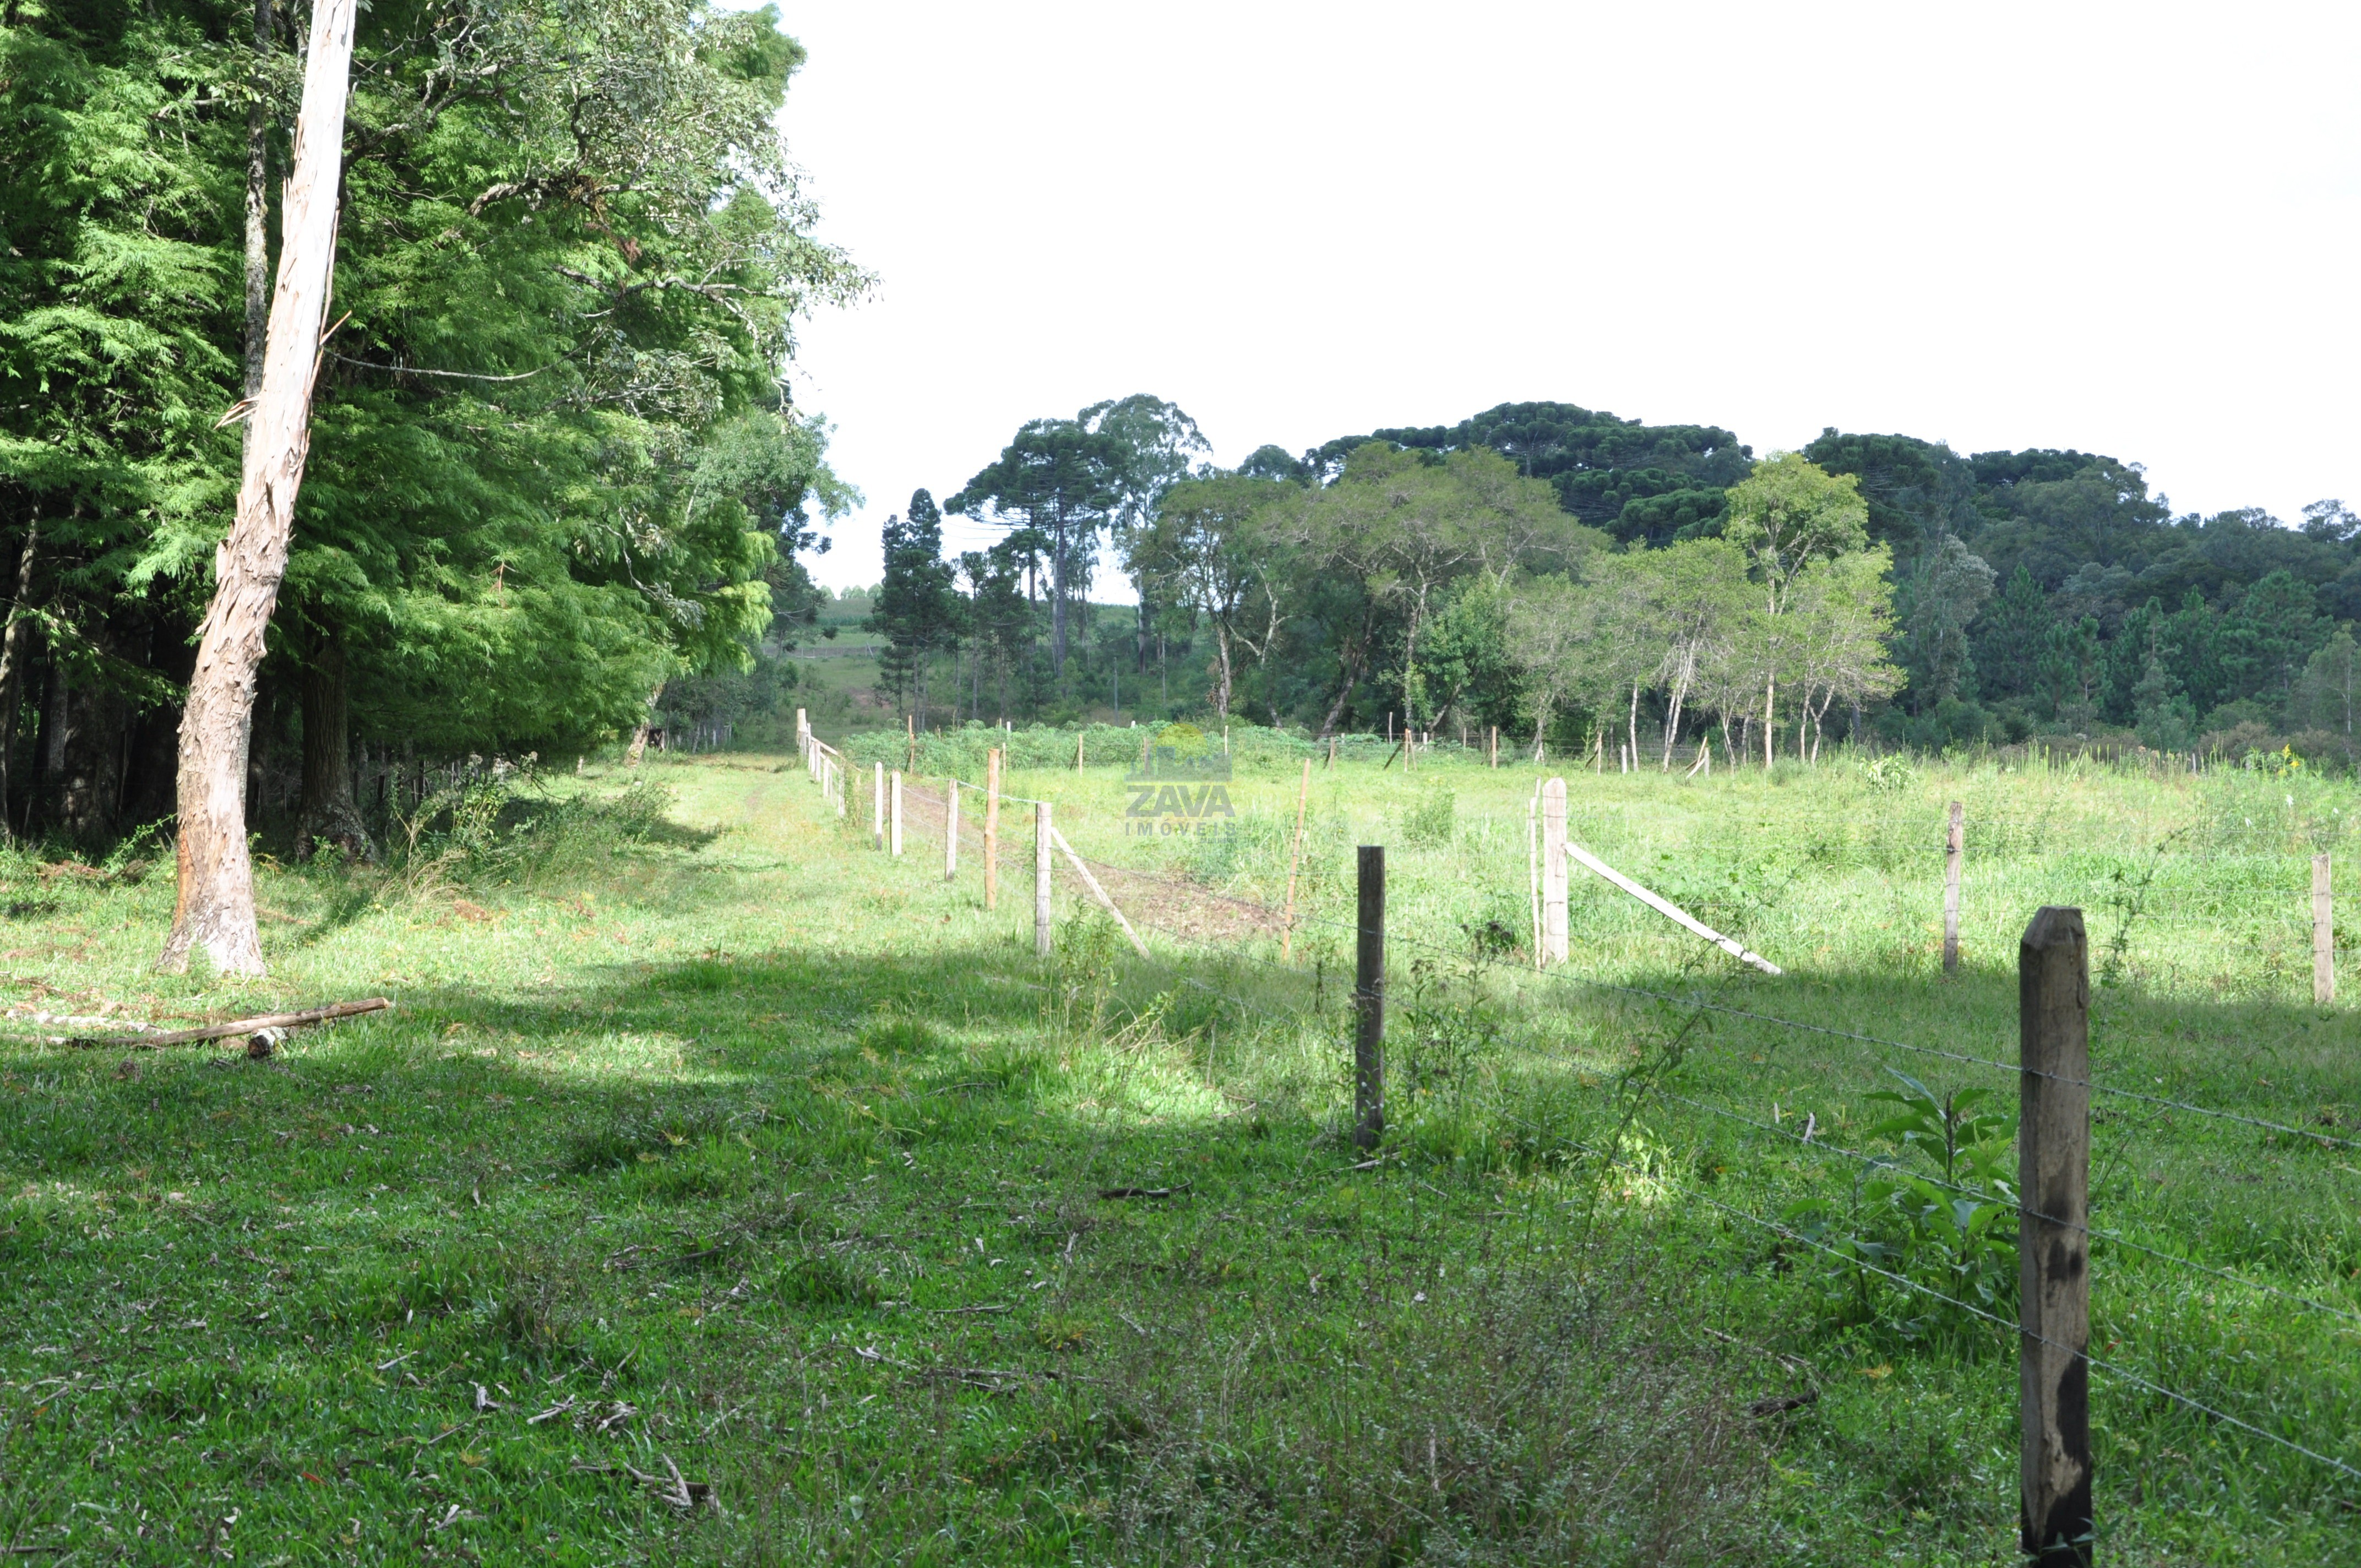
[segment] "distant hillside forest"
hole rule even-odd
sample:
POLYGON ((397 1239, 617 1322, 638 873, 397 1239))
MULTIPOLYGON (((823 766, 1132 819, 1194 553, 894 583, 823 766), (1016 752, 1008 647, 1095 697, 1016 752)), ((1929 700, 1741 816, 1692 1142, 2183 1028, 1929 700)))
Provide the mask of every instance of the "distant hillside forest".
POLYGON ((2361 570, 2361 521, 2335 499, 2313 503, 2293 527, 2257 510, 2172 516, 2135 463, 2069 449, 1962 454, 1917 437, 1825 433, 1800 452, 1763 459, 1717 425, 1652 425, 1564 403, 1502 404, 1453 426, 1383 428, 1296 454, 1265 446, 1234 471, 1207 466, 1195 425, 1174 406, 1143 396, 1031 423, 947 505, 1010 530, 990 551, 943 557, 939 506, 926 490, 884 526, 886 570, 860 622, 884 638, 880 689, 929 723, 1071 717, 1124 696, 1126 713, 1237 715, 1314 731, 1497 725, 1524 745, 1664 747, 1710 732, 1724 751, 1761 760, 1859 736, 1920 749, 2049 736, 2133 740, 2159 751, 2295 749, 2318 762, 2352 760, 2361 570), (1066 631, 1064 606, 1085 603, 1104 538, 1139 600, 1124 626, 1102 610, 1080 641, 1066 631))

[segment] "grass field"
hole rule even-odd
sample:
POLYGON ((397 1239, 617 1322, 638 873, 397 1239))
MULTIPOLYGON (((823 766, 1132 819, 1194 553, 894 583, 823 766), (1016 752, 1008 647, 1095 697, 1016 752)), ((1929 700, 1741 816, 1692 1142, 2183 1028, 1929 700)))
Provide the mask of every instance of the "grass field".
MULTIPOLYGON (((871 847, 862 791, 841 823, 780 759, 723 756, 641 770, 676 798, 660 821, 620 773, 562 786, 614 806, 552 816, 533 853, 423 856, 392 872, 264 867, 266 983, 149 974, 172 898, 169 874, 5 861, 5 977, 16 1018, 0 1064, 0 1548, 49 1562, 657 1562, 2010 1563, 2015 1545, 2015 1350, 2005 1331, 1835 1263, 1795 1231, 1971 1301, 1995 1259, 1864 1202, 1861 1151, 1934 1169, 1875 1125, 1894 1069, 2013 1105, 2011 1074, 1737 1015, 1742 1011, 1996 1061, 2015 1059, 2014 940, 2040 903, 2082 904, 2092 929, 2096 1080, 2304 1131, 2299 1135, 2105 1095, 2094 1120, 2093 1223, 2169 1256, 2095 1245, 2092 1353, 2274 1434, 2361 1468, 2361 1038, 2349 1006, 2310 1003, 2306 856, 2351 847, 2352 788, 2312 779, 1830 766, 1701 779, 1569 775, 1580 841, 1787 968, 1756 977, 1598 883, 1574 884, 1571 963, 1546 977, 1527 968, 1527 802, 1538 772, 1429 758, 1408 778, 1374 751, 1315 771, 1294 961, 1265 938, 1184 943, 1150 927, 1148 963, 1060 883, 1058 956, 1031 954, 1028 828, 1007 822, 1001 908, 983 910, 972 848, 946 884, 938 834, 916 822, 899 861, 871 847), (1373 1169, 1344 1140, 1352 845, 1389 846, 1391 1130, 1373 1169), (384 992, 398 1010, 294 1037, 269 1061, 212 1047, 95 1051, 49 1044, 36 1013, 165 1024, 384 992), (1944 800, 1970 819, 1963 972, 1937 964, 1944 800)), ((2361 1562, 2361 1483, 2103 1373, 2093 1386, 2106 1558, 2158 1563, 2361 1562)), ((1274 906, 1283 899, 1300 748, 1241 731, 1227 836, 1128 837, 1121 764, 1017 771, 1083 854, 1185 885, 1143 914, 1185 930, 1194 888, 1274 906)), ((930 744, 933 773, 979 760, 974 738, 930 744)))

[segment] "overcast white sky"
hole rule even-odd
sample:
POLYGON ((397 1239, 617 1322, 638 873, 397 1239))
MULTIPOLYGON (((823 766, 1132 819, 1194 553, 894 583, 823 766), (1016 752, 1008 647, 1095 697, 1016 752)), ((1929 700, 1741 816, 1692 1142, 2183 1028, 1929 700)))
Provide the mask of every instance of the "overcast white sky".
MULTIPOLYGON (((993 458, 1022 421, 1142 390, 1180 402, 1230 463, 1268 441, 1293 449, 1385 425, 1454 422, 1503 400, 1556 399, 1651 421, 1721 423, 1762 453, 1806 443, 1825 425, 1948 440, 1959 450, 2077 446, 2142 463, 2179 511, 2262 505, 2286 520, 2325 494, 2361 503, 2355 440, 2356 238, 2361 236, 2361 8, 2349 5, 1434 4, 787 4, 783 25, 810 50, 783 122, 834 239, 882 277, 873 299, 808 324, 797 400, 835 421, 834 463, 869 499, 814 567, 836 587, 877 577, 877 525, 922 485, 941 499, 993 458)), ((993 536, 953 519, 953 549, 993 536)))

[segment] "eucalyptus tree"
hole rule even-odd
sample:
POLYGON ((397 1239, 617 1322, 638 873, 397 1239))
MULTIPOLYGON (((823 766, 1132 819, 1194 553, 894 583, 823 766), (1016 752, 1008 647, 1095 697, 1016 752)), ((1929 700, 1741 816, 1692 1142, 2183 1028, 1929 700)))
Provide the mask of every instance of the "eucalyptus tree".
POLYGON ((1229 716, 1238 650, 1265 658, 1284 626, 1293 545, 1301 534, 1301 514, 1316 501, 1315 493, 1292 483, 1229 474, 1180 480, 1162 494, 1160 504, 1129 539, 1126 559, 1146 601, 1156 600, 1187 606, 1203 616, 1212 630, 1215 650, 1213 709, 1225 723, 1229 716))
POLYGON ((1798 454, 1784 453, 1764 460, 1728 492, 1729 510, 1722 535, 1750 556, 1765 613, 1755 642, 1762 666, 1763 760, 1767 768, 1775 752, 1775 697, 1780 666, 1790 655, 1792 640, 1780 623, 1798 577, 1813 564, 1865 546, 1868 509, 1861 498, 1858 476, 1832 476, 1798 454))
MULTIPOLYGON (((1187 477, 1211 448, 1195 422, 1176 404, 1143 393, 1089 405, 1079 412, 1076 422, 1093 433, 1113 436, 1125 450, 1110 521, 1117 553, 1127 555, 1130 538, 1148 524, 1164 493, 1187 477)), ((1156 611, 1149 581, 1133 573, 1137 606, 1134 636, 1135 668, 1144 672, 1156 611)))

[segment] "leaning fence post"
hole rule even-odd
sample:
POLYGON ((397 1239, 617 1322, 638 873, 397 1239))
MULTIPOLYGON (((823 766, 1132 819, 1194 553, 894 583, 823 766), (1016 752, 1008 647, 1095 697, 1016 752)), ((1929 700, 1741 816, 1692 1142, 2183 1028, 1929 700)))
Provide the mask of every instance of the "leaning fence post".
POLYGON ((1051 883, 1051 850, 1053 833, 1051 807, 1047 802, 1036 802, 1034 915, 1037 956, 1048 957, 1051 949, 1050 892, 1051 883))
POLYGON ((996 908, 997 875, 997 843, 999 813, 1001 751, 999 748, 991 748, 987 753, 986 802, 984 826, 984 902, 987 911, 996 908))
POLYGON ((1542 832, 1543 964, 1563 963, 1567 956, 1566 786, 1562 775, 1548 779, 1542 786, 1542 832))
POLYGON ((2335 992, 2331 856, 2323 851, 2312 860, 2312 923, 2313 992, 2315 1003, 2324 1005, 2334 1002, 2335 992))
POLYGON ((944 874, 947 882, 955 881, 958 861, 959 819, 959 781, 954 778, 948 782, 946 799, 946 829, 944 874))
POLYGON ((891 833, 890 854, 898 858, 902 853, 903 826, 903 773, 896 770, 891 777, 891 833))
POLYGON ((1944 898, 1942 966, 1946 974, 1957 972, 1959 960, 1959 926, 1961 865, 1963 846, 1963 804, 1954 800, 1949 805, 1946 856, 1946 883, 1944 898))
POLYGON ((2079 1568, 2091 1561, 2094 1526, 2088 1395, 2089 1250, 2087 1188, 2090 1134, 2088 1066, 2088 950, 2081 909, 2042 907, 2026 930, 2020 947, 2019 1269, 2020 1273, 2021 1538, 2025 1555, 2042 1568, 2079 1568))
POLYGON ((1358 850, 1358 914, 1356 992, 1354 1144, 1364 1150, 1375 1147, 1384 1131, 1383 1078, 1385 872, 1384 847, 1363 845, 1358 850))

